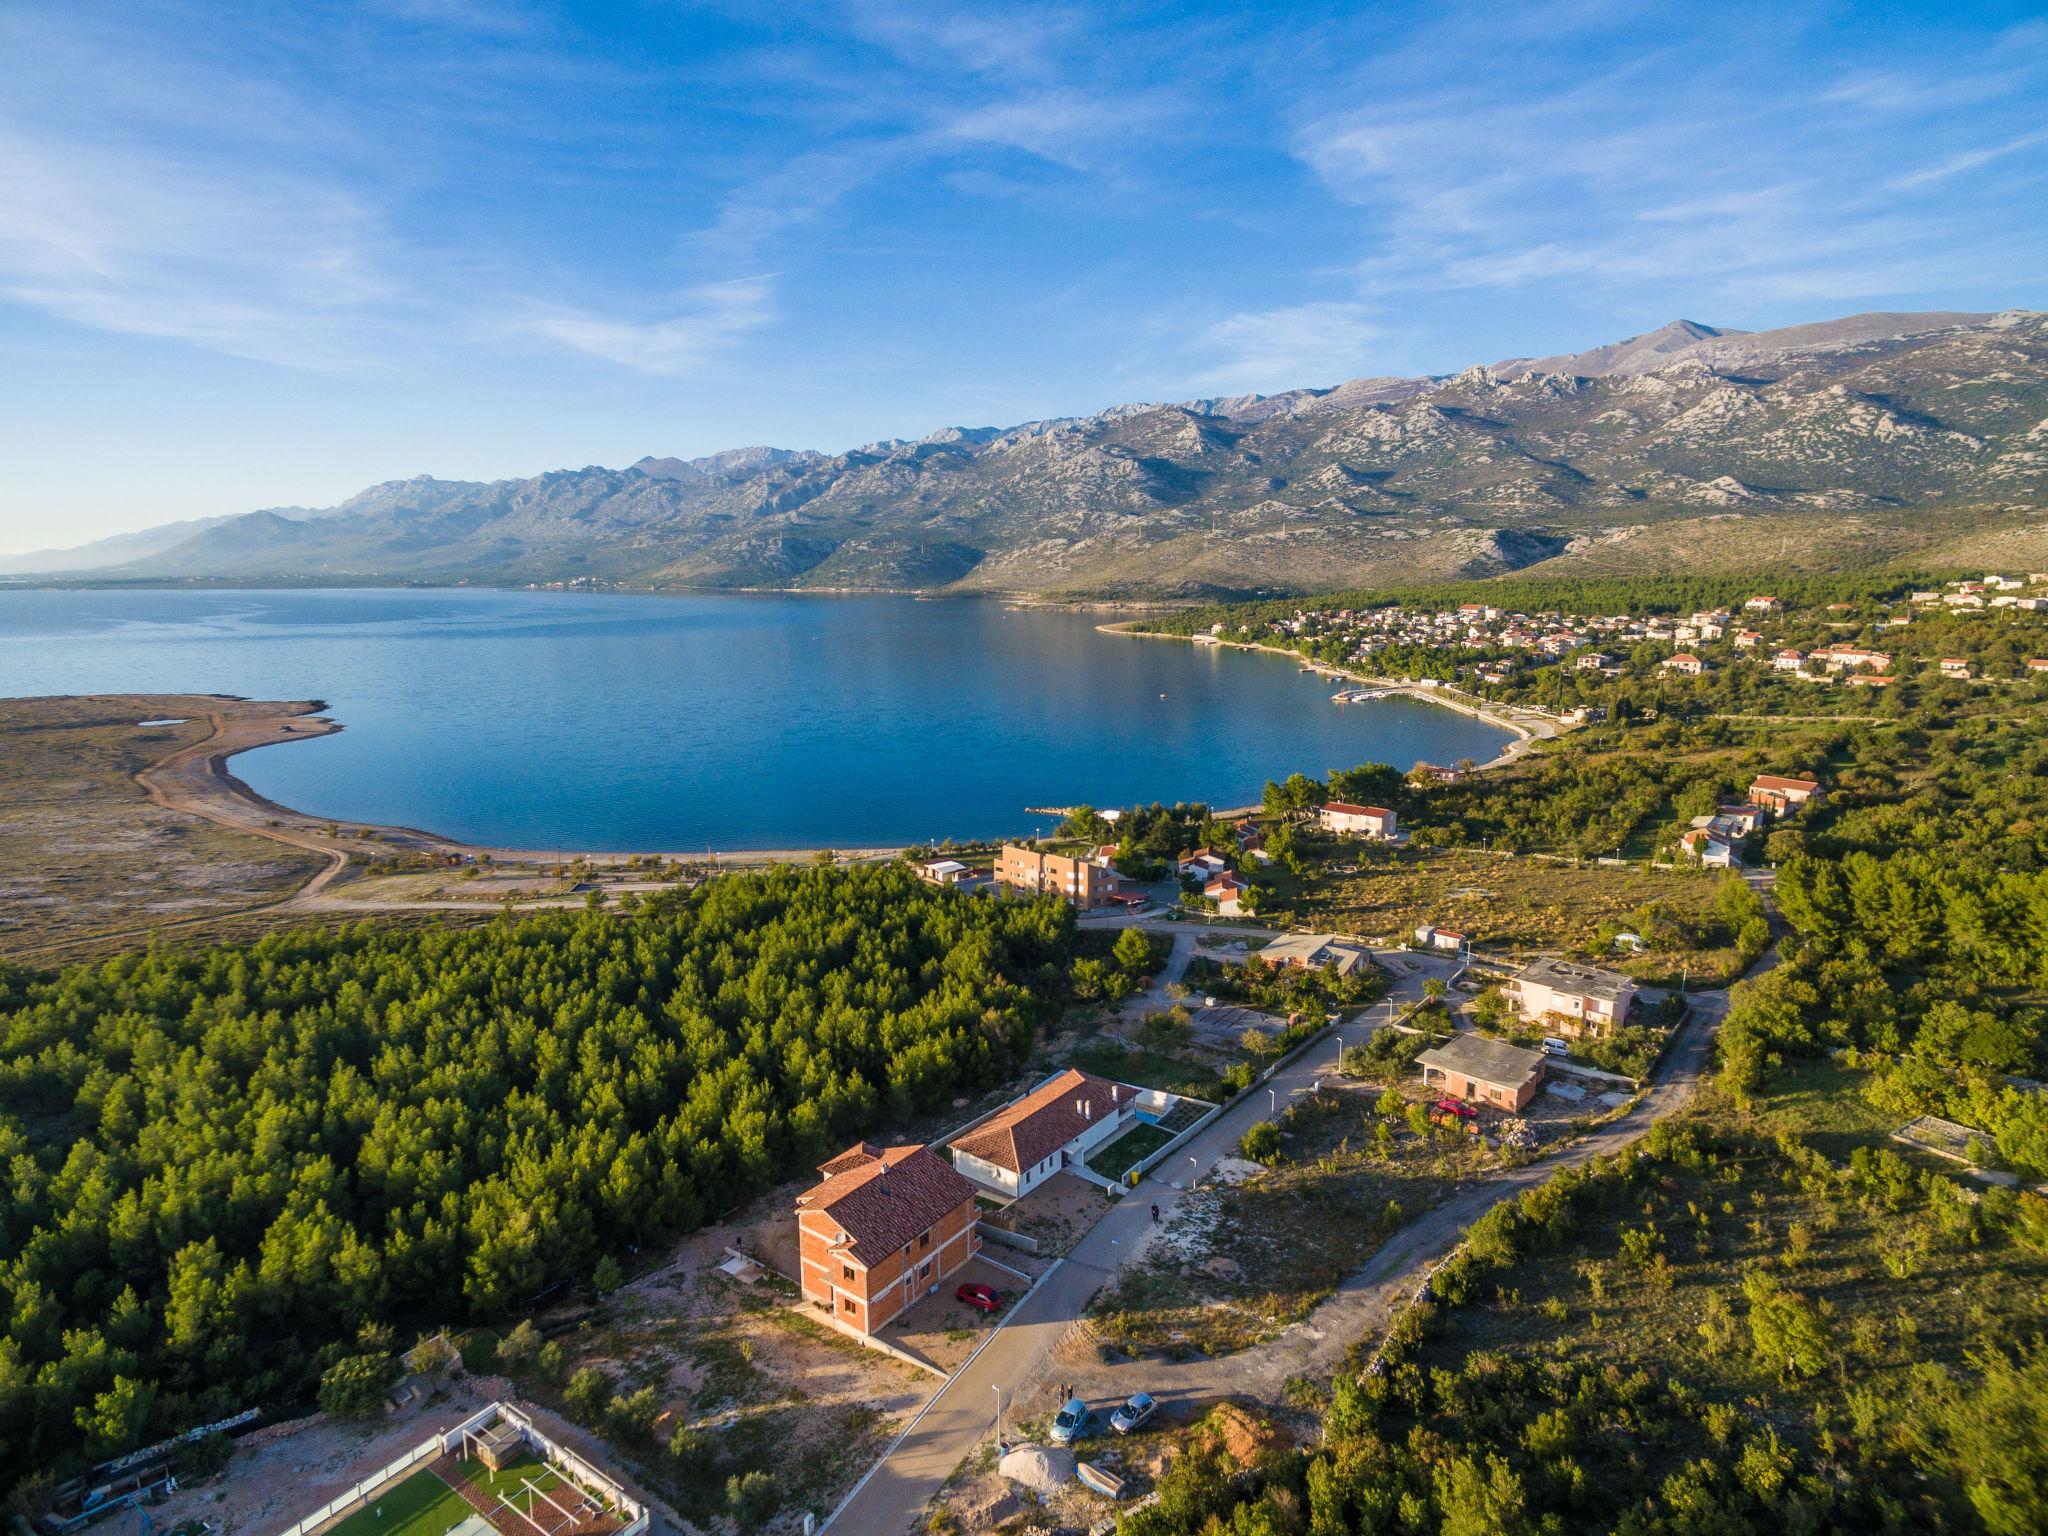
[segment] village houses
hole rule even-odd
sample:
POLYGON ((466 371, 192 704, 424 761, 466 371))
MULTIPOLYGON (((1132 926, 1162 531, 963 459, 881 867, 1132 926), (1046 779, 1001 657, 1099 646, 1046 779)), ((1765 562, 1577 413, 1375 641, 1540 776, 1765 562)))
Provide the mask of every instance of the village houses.
POLYGON ((1349 977, 1370 964, 1370 953, 1364 944, 1335 935, 1286 935, 1272 941, 1252 955, 1249 962, 1276 969, 1286 967, 1314 970, 1326 970, 1340 977, 1349 977))
POLYGON ((1749 803, 1779 818, 1793 813, 1811 803, 1817 805, 1824 801, 1824 791, 1816 780, 1764 774, 1753 780, 1747 792, 1749 803))
POLYGON ((1050 894, 1060 896, 1079 908, 1090 909, 1109 904, 1118 891, 1115 874, 1092 860, 1072 858, 1038 851, 1015 844, 1006 844, 1001 850, 995 869, 995 879, 1001 887, 1030 894, 1050 894))
POLYGON ((1470 1032, 1454 1034, 1449 1041, 1422 1052, 1417 1058, 1425 1087, 1461 1101, 1478 1102, 1508 1113, 1520 1113, 1534 1098, 1544 1078, 1546 1062, 1543 1054, 1470 1032))

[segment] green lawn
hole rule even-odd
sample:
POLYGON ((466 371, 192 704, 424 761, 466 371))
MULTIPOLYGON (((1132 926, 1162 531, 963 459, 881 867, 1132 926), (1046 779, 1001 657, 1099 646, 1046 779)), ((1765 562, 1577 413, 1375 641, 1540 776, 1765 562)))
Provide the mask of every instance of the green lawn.
POLYGON ((366 1504, 330 1532, 328 1536, 445 1536, 474 1512, 471 1506, 430 1468, 424 1468, 369 1499, 366 1504))
POLYGON ((1087 1164, 1097 1172, 1114 1180, 1120 1180, 1127 1171, 1171 1140, 1175 1133, 1157 1125, 1141 1122, 1088 1156, 1087 1164))

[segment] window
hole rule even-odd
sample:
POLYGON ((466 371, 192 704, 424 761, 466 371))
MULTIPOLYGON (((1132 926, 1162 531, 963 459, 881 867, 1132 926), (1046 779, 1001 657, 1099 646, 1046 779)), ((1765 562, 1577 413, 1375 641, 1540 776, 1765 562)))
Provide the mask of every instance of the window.
POLYGON ((920 1250, 929 1249, 932 1235, 929 1228, 918 1237, 918 1246, 920 1250))
POLYGON ((842 1265, 842 1275, 843 1279, 850 1281, 855 1278, 855 1269, 850 1265, 842 1265))
POLYGON ((845 1311, 851 1313, 856 1312, 856 1304, 852 1298, 842 1298, 842 1304, 845 1311))

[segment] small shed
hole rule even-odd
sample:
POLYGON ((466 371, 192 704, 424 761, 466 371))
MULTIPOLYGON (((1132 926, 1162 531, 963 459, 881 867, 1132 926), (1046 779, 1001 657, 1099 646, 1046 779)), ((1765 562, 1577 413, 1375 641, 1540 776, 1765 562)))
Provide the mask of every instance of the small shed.
POLYGON ((521 1460, 525 1450, 523 1433, 516 1424, 502 1419, 474 1436, 471 1443, 474 1455, 493 1472, 499 1472, 521 1460))

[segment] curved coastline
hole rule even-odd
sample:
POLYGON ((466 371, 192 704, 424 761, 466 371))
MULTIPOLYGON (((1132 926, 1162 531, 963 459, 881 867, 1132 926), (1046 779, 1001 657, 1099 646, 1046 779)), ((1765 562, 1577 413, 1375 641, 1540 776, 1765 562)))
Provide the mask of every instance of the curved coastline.
MULTIPOLYGON (((1433 704, 1510 732, 1514 738, 1499 754, 1471 770, 1475 772, 1505 767, 1527 754, 1538 740, 1554 739, 1566 728, 1557 721, 1529 711, 1510 711, 1444 687, 1425 688, 1412 680, 1384 677, 1333 664, 1313 661, 1297 652, 1262 643, 1232 641, 1211 637, 1204 643, 1219 648, 1264 653, 1313 668, 1316 672, 1433 704)), ((1097 624, 1097 632, 1125 637, 1197 643, 1195 637, 1137 628, 1139 620, 1097 624)))
MULTIPOLYGON (((598 866, 617 866, 639 859, 711 864, 725 867, 813 861, 824 853, 849 861, 894 859, 910 845, 713 850, 524 848, 470 842, 417 827, 314 815, 261 794, 229 769, 228 759, 263 746, 314 739, 343 730, 318 701, 279 702, 258 715, 209 715, 214 730, 204 741, 177 749, 136 774, 137 783, 153 801, 235 830, 322 854, 332 861, 295 900, 316 896, 338 878, 352 855, 366 860, 407 853, 453 864, 484 859, 507 866, 582 860, 598 866)), ((1552 722, 1522 722, 1460 698, 1439 697, 1435 691, 1342 668, 1322 667, 1322 671, 1428 701, 1511 732, 1514 739, 1483 768, 1511 763, 1544 736, 1557 734, 1552 722)), ((1189 638, 1103 623, 1097 630, 1129 637, 1185 640, 1189 638)), ((1298 662, 1304 659, 1279 647, 1218 641, 1232 649, 1261 651, 1298 662)), ((1251 814, 1258 806, 1247 804, 1218 814, 1251 814)))

